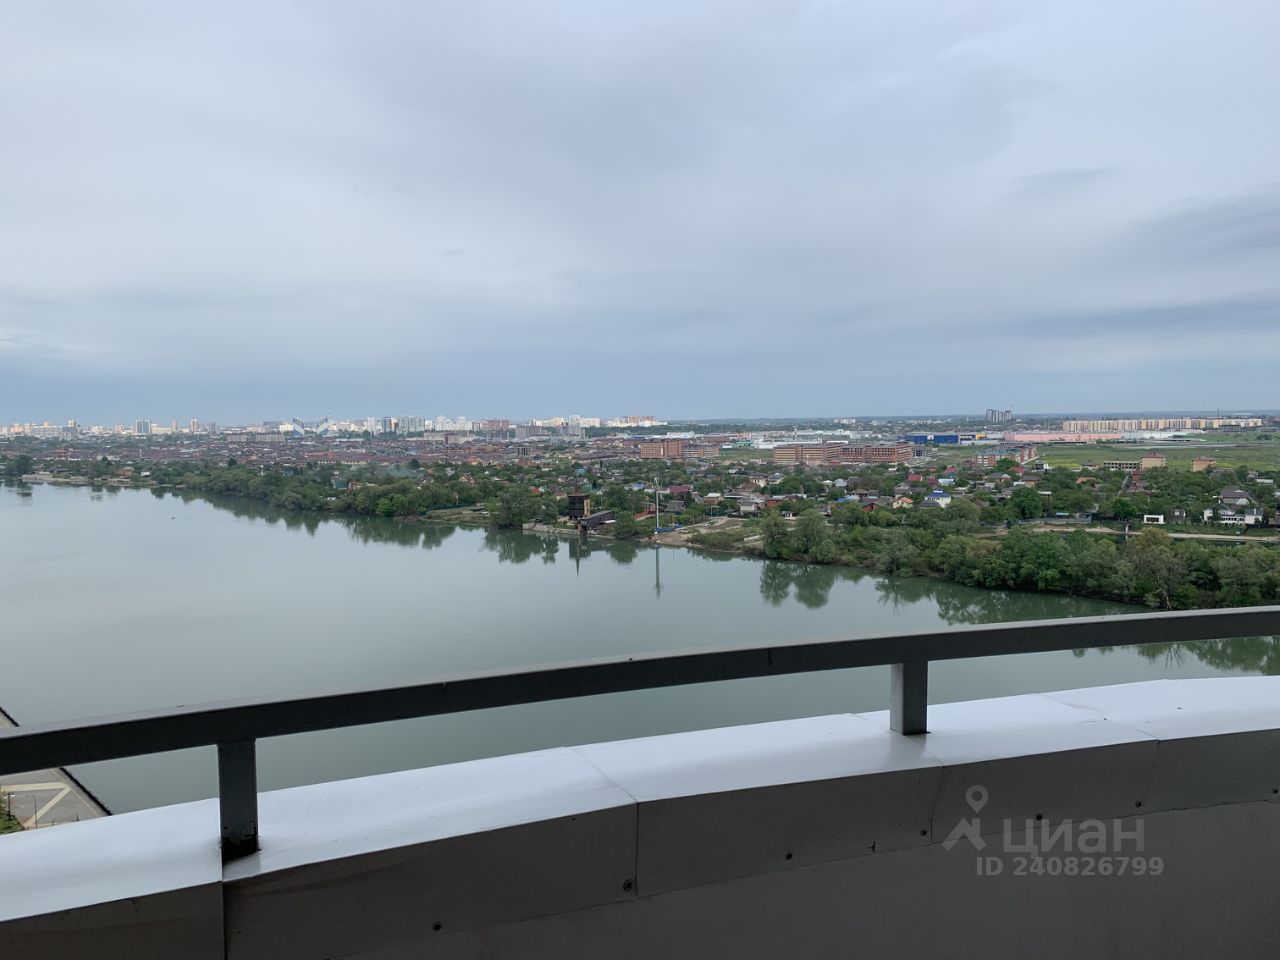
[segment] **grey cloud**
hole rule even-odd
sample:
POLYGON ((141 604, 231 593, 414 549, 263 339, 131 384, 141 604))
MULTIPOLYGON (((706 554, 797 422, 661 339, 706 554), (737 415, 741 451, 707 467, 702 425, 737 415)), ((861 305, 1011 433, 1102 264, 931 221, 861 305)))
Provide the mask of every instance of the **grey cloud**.
POLYGON ((1067 337, 1098 338, 1111 343, 1105 349, 1135 357, 1154 339, 1211 336, 1239 344, 1252 340, 1256 345, 1260 337, 1280 345, 1280 289, 1269 295, 1244 299, 1208 300, 1191 303, 1127 307, 1082 314, 1055 315, 1035 324, 1010 323, 1004 327, 1005 332, 1015 332, 1040 339, 1058 339, 1067 337))
POLYGON ((1045 171, 1020 178, 1013 187, 1011 194, 1016 199, 1033 201, 1069 198, 1117 175, 1115 168, 1093 167, 1045 171))
POLYGON ((1280 187, 1271 187, 1243 194, 1185 202, 1139 226, 1139 240, 1155 249, 1189 257, 1230 256, 1280 249, 1280 187))
MULTIPOLYGON (((254 397, 335 413, 330 397, 398 410, 466 409, 518 416, 555 407, 603 413, 650 403, 658 382, 669 414, 767 414, 785 410, 986 407, 983 378, 956 377, 957 357, 977 366, 1039 350, 1072 325, 1092 334, 1127 316, 1134 329, 1194 330, 1193 313, 1145 314, 1149 303, 1204 305, 1245 300, 1272 288, 1280 202, 1269 189, 1280 133, 1260 126, 1249 98, 1276 84, 1269 38, 1280 28, 1280 7, 1243 0, 1201 14, 1143 0, 1116 11, 1105 35, 1076 3, 974 0, 932 9, 883 0, 714 0, 693 4, 569 0, 559 3, 299 0, 194 5, 142 1, 14 6, 0 38, 0 88, 21 94, 0 101, 0 325, 7 376, 0 377, 0 421, 62 414, 45 406, 52 387, 67 416, 132 418, 136 407, 225 420, 264 414, 254 397), (1195 116, 1163 80, 1161 56, 1197 47, 1207 24, 1231 41, 1233 70, 1204 69, 1196 81, 1216 110, 1195 116), (1175 207, 1180 196, 1229 198, 1175 207)), ((1039 356, 1019 407, 1077 388, 1070 360, 1039 356)), ((1166 385, 1141 378, 1105 384, 1115 398, 1166 385)), ((1264 379, 1206 372, 1239 389, 1264 379)))

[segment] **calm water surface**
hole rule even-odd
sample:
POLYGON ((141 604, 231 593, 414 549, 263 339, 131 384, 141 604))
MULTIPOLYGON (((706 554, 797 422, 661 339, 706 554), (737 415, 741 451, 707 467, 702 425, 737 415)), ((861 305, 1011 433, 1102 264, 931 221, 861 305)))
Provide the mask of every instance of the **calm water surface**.
MULTIPOLYGON (((1135 612, 1133 607, 1057 596, 979 590, 931 580, 881 578, 845 569, 777 563, 628 544, 593 544, 431 524, 282 518, 244 504, 219 504, 144 491, 0 487, 0 704, 24 724, 213 700, 310 693, 425 679, 435 675, 668 648, 907 631, 949 624, 1135 612)), ((887 667, 734 682, 528 706, 270 740, 260 744, 260 785, 265 789, 546 747, 792 717, 886 708, 887 667)), ((1268 671, 1274 651, 1263 641, 1034 655, 934 664, 930 697, 936 702, 1169 677, 1198 677, 1268 671)), ((79 774, 114 812, 215 795, 217 791, 212 748, 76 768, 79 774)))

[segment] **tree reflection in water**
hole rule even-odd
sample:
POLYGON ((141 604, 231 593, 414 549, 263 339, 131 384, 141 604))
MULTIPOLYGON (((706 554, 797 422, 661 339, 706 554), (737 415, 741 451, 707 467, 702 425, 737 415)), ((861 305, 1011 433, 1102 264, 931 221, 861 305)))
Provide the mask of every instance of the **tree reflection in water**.
MULTIPOLYGON (((908 603, 930 597, 937 605, 940 616, 949 624, 976 624, 1056 618, 1066 615, 1096 615, 1096 605, 1090 601, 1060 595, 996 590, 967 590, 962 593, 949 584, 925 578, 885 579, 876 584, 886 603, 908 603), (1080 608, 1077 613, 1071 609, 1076 603, 1080 608)), ((1280 674, 1280 644, 1275 637, 1247 637, 1221 640, 1147 644, 1133 647, 1105 647, 1075 650, 1073 655, 1080 658, 1093 653, 1105 655, 1119 649, 1132 650, 1149 662, 1177 666, 1196 660, 1218 670, 1274 675, 1280 674)), ((1132 607, 1132 613, 1143 608, 1132 607)))
MULTIPOLYGON (((881 602, 897 609, 929 599, 947 624, 980 624, 1097 614, 1098 602, 1055 594, 969 588, 927 577, 875 578, 875 588, 881 602)), ((313 536, 323 519, 346 526, 352 538, 364 544, 376 542, 430 550, 443 544, 458 528, 443 522, 409 522, 376 518, 355 518, 276 510, 254 502, 153 489, 154 496, 175 496, 184 502, 199 499, 244 518, 284 524, 289 530, 304 529, 313 536)), ((1225 640, 1143 645, 1131 648, 1149 662, 1176 666, 1193 659, 1218 670, 1280 675, 1280 640, 1276 637, 1250 637, 1225 640)), ((825 606, 837 581, 858 582, 871 575, 856 568, 767 560, 761 561, 760 594, 767 603, 778 607, 793 595, 804 606, 813 610, 825 606)), ((545 563, 555 563, 561 549, 560 539, 510 530, 488 530, 484 531, 483 547, 496 553, 500 562, 523 564, 538 556, 545 563)), ((655 549, 642 541, 596 539, 567 542, 575 562, 602 551, 612 562, 625 566, 633 563, 641 551, 655 549)), ((1073 651, 1079 658, 1091 653, 1108 654, 1119 648, 1104 647, 1073 651)), ((701 559, 730 562, 740 557, 700 552, 701 559)), ((107 487, 106 493, 117 494, 119 488, 107 487)))
POLYGON ((487 549, 496 553, 499 561, 516 564, 526 563, 536 556, 541 558, 544 563, 554 563, 560 546, 556 539, 523 533, 518 531, 489 528, 484 531, 483 546, 487 549))
POLYGON ((797 602, 811 609, 820 608, 829 602, 832 588, 839 581, 858 582, 868 574, 853 568, 828 565, 794 563, 785 561, 765 560, 762 567, 760 582, 761 596, 773 606, 779 606, 789 597, 794 587, 797 602))
MULTIPOLYGON (((1274 636, 1266 636, 1172 643, 1147 644, 1133 648, 1142 657, 1152 663, 1163 662, 1166 666, 1186 663, 1190 657, 1218 670, 1268 675, 1280 675, 1280 639, 1274 636)), ((1097 649, 1099 653, 1107 654, 1123 648, 1103 647, 1097 649)), ((1076 651, 1078 657, 1088 651, 1076 651)))
POLYGON ((237 517, 263 521, 270 525, 282 522, 288 530, 304 530, 313 537, 321 523, 326 521, 346 528, 352 539, 362 544, 383 543, 430 550, 443 544, 458 528, 453 524, 425 521, 421 522, 369 517, 332 516, 321 513, 275 509, 256 502, 224 497, 209 497, 171 491, 169 495, 179 497, 184 503, 194 500, 206 501, 219 509, 228 511, 237 517))

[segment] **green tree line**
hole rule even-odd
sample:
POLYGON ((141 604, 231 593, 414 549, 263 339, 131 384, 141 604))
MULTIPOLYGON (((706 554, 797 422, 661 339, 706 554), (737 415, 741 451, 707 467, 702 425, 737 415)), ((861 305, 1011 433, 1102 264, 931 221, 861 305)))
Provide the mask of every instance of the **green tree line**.
POLYGON ((954 503, 949 509, 866 513, 856 508, 837 508, 830 523, 817 511, 803 511, 791 522, 770 509, 760 519, 761 547, 769 558, 856 565, 884 574, 940 576, 969 586, 1055 592, 1133 602, 1167 610, 1280 603, 1280 551, 1257 545, 1227 545, 1173 540, 1166 532, 1149 528, 1119 544, 1111 538, 1077 530, 1067 535, 1014 528, 1002 537, 980 536, 976 510, 966 503, 954 503))

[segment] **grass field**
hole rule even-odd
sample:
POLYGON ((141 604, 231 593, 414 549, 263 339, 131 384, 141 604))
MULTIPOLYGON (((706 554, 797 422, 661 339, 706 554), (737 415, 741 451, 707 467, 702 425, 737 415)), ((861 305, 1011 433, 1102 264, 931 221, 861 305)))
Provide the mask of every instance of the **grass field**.
POLYGON ((1078 445, 1066 444, 1039 444, 1038 448, 1040 455, 1049 466, 1076 467, 1090 461, 1100 464, 1106 460, 1138 460, 1148 450, 1158 451, 1166 457, 1171 468, 1189 469, 1192 459, 1203 456, 1213 458, 1220 467, 1234 467, 1244 465, 1261 470, 1280 469, 1280 442, 1241 439, 1224 441, 1197 441, 1181 443, 1153 443, 1144 445, 1127 443, 1078 445))
MULTIPOLYGON (((1219 466, 1229 468, 1244 465, 1261 470, 1280 470, 1280 440, 1262 440, 1253 435, 1229 435, 1223 438, 1177 442, 1074 444, 1041 443, 1037 445, 1041 458, 1051 466, 1076 468, 1085 462, 1101 463, 1107 460, 1138 460, 1149 449, 1165 454, 1170 467, 1188 469, 1193 458, 1204 456, 1214 458, 1219 466)), ((944 465, 963 462, 983 448, 942 446, 927 448, 927 455, 936 463, 944 465)), ((722 461, 753 461, 772 462, 772 451, 746 448, 720 450, 722 461)))

